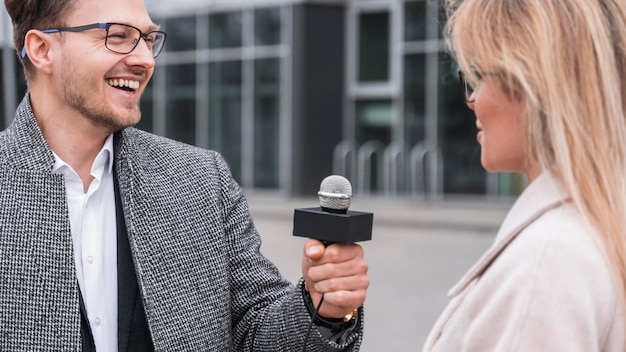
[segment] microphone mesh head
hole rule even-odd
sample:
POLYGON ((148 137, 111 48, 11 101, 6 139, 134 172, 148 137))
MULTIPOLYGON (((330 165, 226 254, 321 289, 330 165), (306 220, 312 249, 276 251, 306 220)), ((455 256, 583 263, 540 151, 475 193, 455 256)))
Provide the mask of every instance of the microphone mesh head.
POLYGON ((320 201, 320 207, 338 210, 347 210, 350 206, 352 194, 352 187, 349 181, 345 177, 337 175, 332 175, 327 177, 321 182, 320 189, 318 193, 320 201))

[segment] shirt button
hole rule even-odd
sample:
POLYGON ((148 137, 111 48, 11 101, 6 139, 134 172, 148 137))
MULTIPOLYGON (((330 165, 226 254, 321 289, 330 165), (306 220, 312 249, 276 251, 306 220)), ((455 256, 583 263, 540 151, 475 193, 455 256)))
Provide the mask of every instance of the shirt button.
POLYGON ((96 318, 95 320, 95 324, 96 326, 100 326, 101 322, 100 318, 96 318))
POLYGON ((93 264, 93 258, 92 256, 88 256, 87 260, 89 264, 93 264))

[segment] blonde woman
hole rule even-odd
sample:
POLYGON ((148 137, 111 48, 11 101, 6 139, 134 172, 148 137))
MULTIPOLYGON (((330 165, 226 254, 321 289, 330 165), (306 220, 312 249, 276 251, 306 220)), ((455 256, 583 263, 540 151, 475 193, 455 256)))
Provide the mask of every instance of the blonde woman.
POLYGON ((501 227, 493 245, 450 292, 451 300, 430 334, 424 349, 433 351, 626 351, 625 299, 626 265, 626 0, 448 0, 447 40, 461 69, 467 105, 475 112, 483 167, 490 171, 521 172, 527 176, 529 185, 513 206, 501 227))

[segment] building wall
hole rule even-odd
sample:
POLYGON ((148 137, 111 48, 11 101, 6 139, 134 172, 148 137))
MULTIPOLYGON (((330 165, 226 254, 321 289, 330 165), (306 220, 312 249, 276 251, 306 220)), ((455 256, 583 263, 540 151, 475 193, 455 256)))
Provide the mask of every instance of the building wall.
POLYGON ((343 100, 345 68, 344 50, 345 6, 317 4, 298 4, 293 7, 293 38, 292 42, 293 82, 292 98, 293 104, 292 123, 293 149, 292 172, 292 194, 303 195, 313 195, 317 193, 322 179, 333 173, 333 151, 343 138, 343 100))
MULTIPOLYGON (((137 128, 221 152, 228 162, 235 178, 250 192, 268 192, 295 195, 313 195, 323 177, 333 173, 348 176, 357 193, 423 199, 437 199, 458 194, 493 197, 517 195, 524 186, 524 179, 512 174, 488 174, 481 167, 473 113, 463 104, 455 63, 447 54, 441 31, 445 19, 439 2, 427 0, 188 0, 179 3, 165 0, 147 0, 149 10, 168 35, 165 51, 158 58, 155 74, 142 99, 143 117, 137 128)), ((23 74, 12 45, 10 22, 4 10, 0 18, 0 72, 3 84, 0 88, 0 104, 4 113, 3 126, 11 122, 14 109, 26 90, 23 74)))
POLYGON ((158 67, 142 105, 146 117, 138 127, 181 141, 220 151, 229 163, 234 176, 247 189, 255 190, 290 191, 290 126, 291 48, 289 44, 291 33, 290 17, 291 8, 283 6, 265 6, 250 8, 239 8, 222 11, 206 8, 190 13, 185 12, 155 19, 169 35, 165 51, 157 60, 158 67))

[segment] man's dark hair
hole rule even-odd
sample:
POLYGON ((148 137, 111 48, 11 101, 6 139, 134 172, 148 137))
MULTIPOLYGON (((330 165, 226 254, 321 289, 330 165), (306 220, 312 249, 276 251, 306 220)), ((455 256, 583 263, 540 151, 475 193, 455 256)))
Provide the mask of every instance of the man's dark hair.
POLYGON ((64 17, 69 11, 71 7, 76 0, 5 0, 6 9, 12 20, 13 26, 13 36, 14 43, 18 56, 22 62, 26 72, 32 70, 32 64, 28 58, 24 59, 21 58, 21 51, 24 46, 24 41, 26 33, 31 29, 44 29, 64 26, 64 17))

